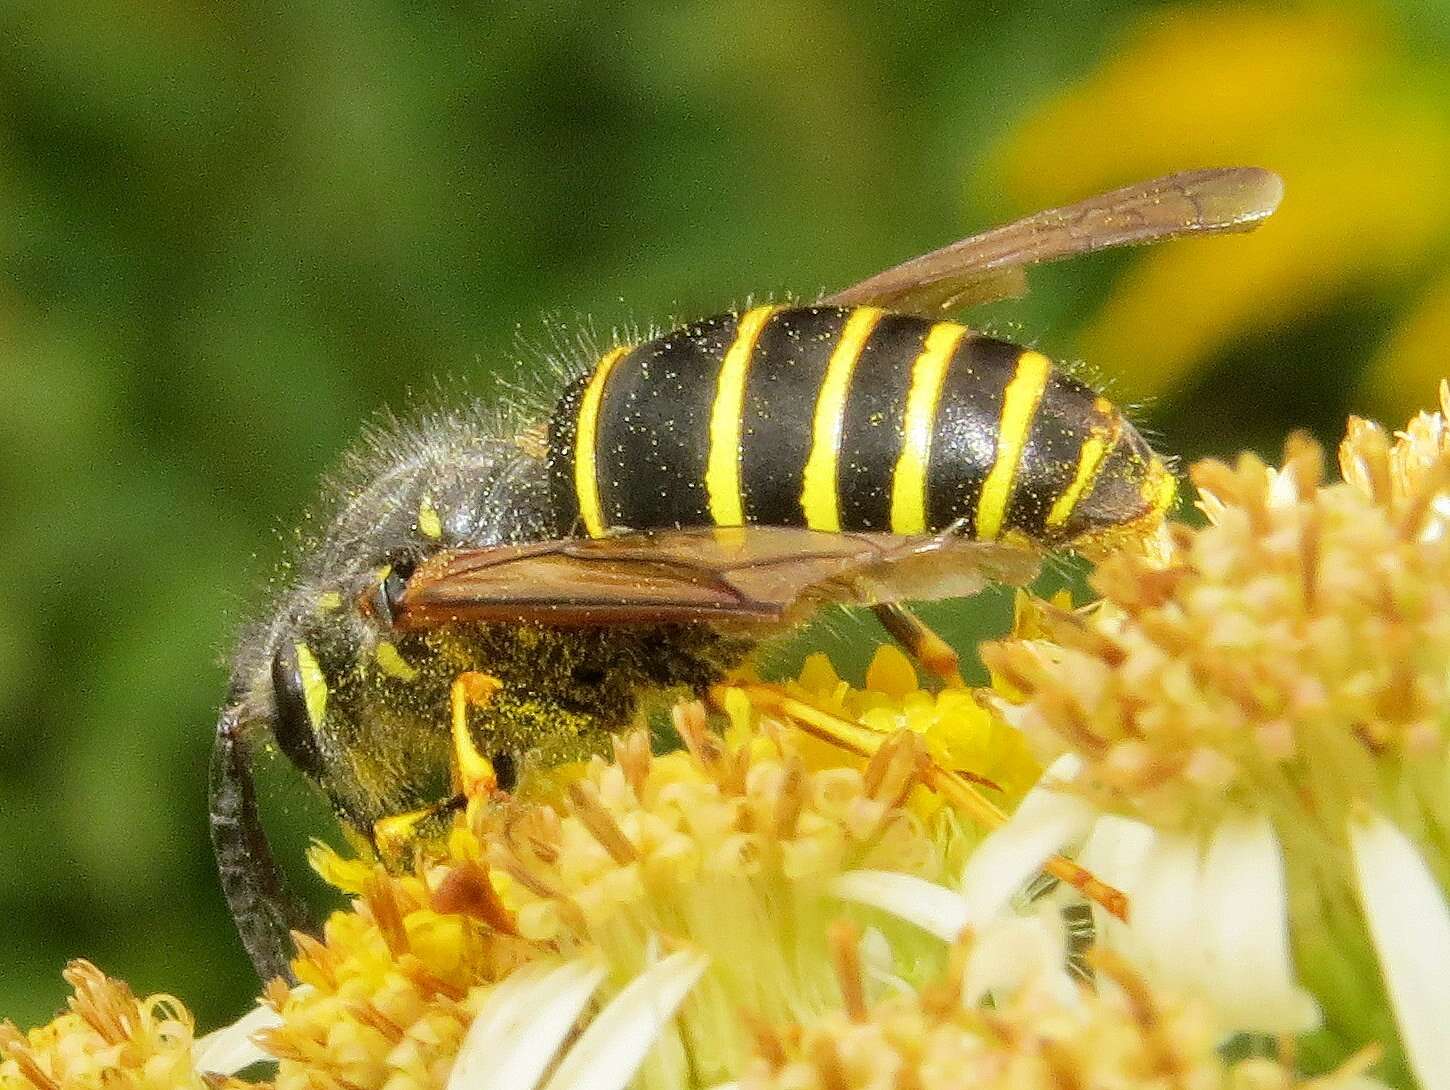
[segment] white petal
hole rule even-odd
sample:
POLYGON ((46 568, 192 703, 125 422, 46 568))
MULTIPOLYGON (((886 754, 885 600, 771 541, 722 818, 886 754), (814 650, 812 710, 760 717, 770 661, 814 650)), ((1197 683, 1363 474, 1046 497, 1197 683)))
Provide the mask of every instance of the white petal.
POLYGON ((867 905, 899 917, 948 942, 955 940, 968 921, 967 901, 962 896, 936 883, 911 875, 893 872, 861 869, 840 874, 831 884, 831 892, 841 899, 867 905))
POLYGON ((895 972, 895 961, 890 944, 886 937, 878 928, 868 927, 863 932, 858 946, 864 975, 873 987, 871 995, 883 989, 895 994, 905 994, 915 992, 915 988, 895 972))
POLYGON ((972 944, 965 975, 964 1002, 976 1005, 989 991, 1000 998, 1027 986, 1038 987, 1061 1003, 1072 1005, 1078 1002, 1081 993, 1067 972, 1066 938, 1061 913, 1055 905, 1044 904, 1032 915, 1001 917, 987 925, 972 944))
POLYGON ((1059 784, 1075 775, 1081 766, 1077 757, 1068 754, 1054 762, 1037 786, 1028 792, 1016 811, 1004 825, 990 833, 970 856, 964 870, 961 890, 969 906, 969 922, 977 927, 1001 913, 1028 882, 1037 875, 1048 858, 1067 845, 1084 837, 1099 812, 1088 803, 1057 788, 1059 784))
MULTIPOLYGON (((1101 880, 1130 896, 1130 913, 1136 916, 1136 907, 1131 901, 1147 857, 1154 845, 1156 834, 1152 827, 1134 819, 1105 814, 1098 818, 1076 857, 1078 862, 1101 880)), ((1094 902, 1092 906, 1099 941, 1125 951, 1131 948, 1135 939, 1128 937, 1126 925, 1094 902)))
POLYGON ((1128 926, 1099 912, 1100 940, 1133 961, 1155 983, 1195 992, 1215 1005, 1228 1030, 1264 1032, 1298 1032, 1318 1025, 1319 1011, 1310 996, 1295 983, 1289 940, 1287 900, 1281 852, 1270 822, 1261 817, 1227 819, 1216 831, 1206 851, 1197 836, 1164 832, 1132 819, 1105 815, 1097 824, 1078 859, 1104 881, 1127 893, 1131 906, 1128 926))
POLYGON ((193 1062, 199 1071, 225 1075, 232 1075, 256 1063, 274 1059, 252 1042, 251 1038, 256 1032, 281 1025, 283 1020, 268 1006, 260 1005, 236 1022, 213 1032, 195 1041, 193 1045, 193 1062))
POLYGON ((1450 914, 1444 896, 1414 845, 1390 822, 1377 815, 1350 822, 1349 831, 1360 896, 1404 1047, 1422 1090, 1450 1090, 1450 970, 1450 914))
MULTIPOLYGON (((1150 904, 1148 913, 1141 913, 1138 898, 1145 885, 1151 890, 1155 883, 1151 876, 1156 867, 1169 873, 1178 853, 1167 853, 1160 862, 1153 857, 1161 851, 1158 832, 1144 822, 1115 815, 1100 816, 1077 856, 1077 861, 1100 879, 1128 895, 1131 926, 1092 902, 1096 942, 1123 955, 1156 983, 1165 979, 1153 972, 1153 952, 1162 920, 1150 904)), ((1201 965, 1201 957, 1185 955, 1169 965, 1165 977, 1184 987, 1198 985, 1198 974, 1186 982, 1178 970, 1183 967, 1201 965)), ((1196 851, 1189 856, 1193 868, 1182 885, 1191 891, 1190 918, 1196 923, 1195 909, 1198 880, 1198 859, 1196 851)), ((1105 994, 1119 994, 1119 988, 1108 976, 1100 976, 1096 987, 1105 994)))
POLYGON ((622 1090, 629 1083, 663 1029, 706 968, 709 959, 702 953, 682 950, 656 963, 629 983, 590 1024, 573 1048, 567 1053, 547 1085, 547 1090, 622 1090))
POLYGON ((1207 957, 1207 983, 1231 1030, 1270 1033, 1300 1033, 1317 1027, 1321 1012, 1310 995, 1296 984, 1289 941, 1288 907, 1282 850, 1271 823, 1265 815, 1226 818, 1215 831, 1204 860, 1199 911, 1207 957))
POLYGON ((1152 979, 1182 986, 1201 987, 1207 980, 1211 986, 1201 920, 1203 910, 1202 857, 1197 836, 1157 832, 1144 825, 1148 834, 1134 876, 1123 875, 1131 906, 1131 923, 1123 937, 1121 949, 1129 958, 1139 958, 1152 979))
POLYGON ((448 1079, 447 1090, 533 1090, 605 976, 605 967, 589 960, 574 960, 550 969, 533 965, 517 970, 494 989, 471 1024, 448 1079))

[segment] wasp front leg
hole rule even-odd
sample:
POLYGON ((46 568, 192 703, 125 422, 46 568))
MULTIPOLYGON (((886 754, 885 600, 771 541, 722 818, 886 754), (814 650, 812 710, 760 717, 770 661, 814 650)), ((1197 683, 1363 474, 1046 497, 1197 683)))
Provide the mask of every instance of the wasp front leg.
POLYGON ((451 782, 454 794, 436 803, 412 811, 386 816, 373 824, 373 840, 379 854, 385 861, 394 862, 407 857, 423 830, 436 820, 462 808, 471 797, 496 795, 500 791, 499 776, 495 763, 478 749, 469 726, 469 710, 487 708, 503 685, 496 677, 477 671, 466 671, 455 677, 450 687, 451 782))
POLYGON ((498 774, 493 762, 477 748, 468 725, 468 713, 471 708, 486 708, 503 685, 497 678, 482 672, 467 671, 455 677, 450 690, 450 716, 453 760, 452 765, 454 789, 467 797, 497 793, 499 789, 498 774))

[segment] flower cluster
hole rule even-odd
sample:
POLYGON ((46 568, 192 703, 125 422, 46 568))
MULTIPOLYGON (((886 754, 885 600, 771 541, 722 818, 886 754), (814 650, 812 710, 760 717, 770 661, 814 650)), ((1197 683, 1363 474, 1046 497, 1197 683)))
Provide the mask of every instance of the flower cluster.
MULTIPOLYGON (((1334 825, 1356 801, 1394 806, 1377 771, 1387 761, 1412 767, 1443 760, 1447 741, 1440 715, 1450 703, 1450 675, 1435 666, 1450 661, 1450 541, 1426 533, 1426 499, 1409 493, 1397 504, 1350 484, 1319 486, 1323 457, 1317 445, 1295 441, 1277 471, 1248 454, 1232 467, 1214 461, 1197 465, 1193 475, 1213 524, 1197 532, 1180 527, 1171 560, 1164 566, 1124 552, 1102 565, 1092 581, 1103 602, 1084 615, 1042 610, 1043 639, 987 645, 983 658, 1027 700, 1000 709, 1037 742, 1069 747, 1087 762, 1077 786, 1102 806, 1167 828, 1211 825, 1225 813, 1270 807, 1311 809, 1318 820, 1334 825)), ((1362 462, 1372 431, 1361 430, 1344 457, 1362 462)))
POLYGON ((1014 866, 1033 868, 1032 855, 1086 839, 1080 859, 1130 896, 1132 927, 1103 920, 1104 934, 1161 982, 1183 983, 1214 997, 1238 1028, 1313 1033, 1306 1041, 1310 1063, 1328 1064, 1367 1039, 1386 1042, 1389 1074, 1406 1062, 1431 1086, 1450 998, 1443 972, 1423 972, 1427 959, 1450 968, 1450 922, 1443 894, 1450 882, 1450 810, 1442 791, 1450 772, 1450 542, 1444 531, 1450 452, 1443 414, 1422 414, 1396 439, 1364 421, 1353 421, 1339 453, 1345 481, 1324 484, 1324 454, 1310 441, 1292 437, 1277 469, 1247 454, 1232 466, 1210 460, 1192 470, 1209 526, 1175 528, 1165 561, 1123 554, 1102 564, 1092 581, 1103 600, 1079 614, 1041 605, 1032 620, 1039 636, 986 646, 984 659, 1015 695, 992 703, 1058 762, 1043 788, 969 864, 968 896, 1001 897, 1021 875, 993 862, 1015 854, 1014 866))
MULTIPOLYGON (((864 1090, 904 1086, 944 1090, 968 1086, 989 1090, 1050 1090, 1062 1087, 1100 1088, 1162 1084, 1209 1090, 1288 1090, 1300 1084, 1285 1065, 1257 1058, 1227 1062, 1218 1050, 1218 1026, 1203 1004, 1155 994, 1129 966, 1112 956, 1093 958, 1105 986, 1067 996, 1037 980, 1026 981, 988 1010, 964 1003, 960 976, 949 975, 920 991, 890 996, 873 1005, 834 1011, 810 1024, 758 1031, 754 1058, 741 1080, 742 1090, 864 1090)), ((954 967, 959 972, 973 945, 964 940, 954 967)), ((1348 1082, 1353 1066, 1338 1072, 1330 1084, 1348 1082)))
POLYGON ((74 992, 67 1011, 48 1024, 23 1035, 11 1022, 0 1023, 0 1088, 7 1090, 241 1090, 250 1084, 203 1074, 205 1069, 194 1054, 193 1021, 185 1006, 169 995, 156 995, 139 1000, 124 983, 107 977, 89 962, 75 961, 63 973, 74 992))
POLYGON ((1322 450, 1294 437, 1277 468, 1251 456, 1193 467, 1206 526, 1171 525, 1152 549, 1108 557, 1091 576, 1100 600, 1085 608, 1022 596, 1014 636, 981 649, 993 688, 925 687, 903 653, 883 647, 857 690, 818 657, 785 685, 744 678, 713 691, 717 731, 698 702, 673 709, 678 748, 657 755, 642 731, 617 736, 611 757, 532 774, 511 799, 479 794, 405 874, 317 847, 313 866, 352 901, 316 938, 298 935, 294 984, 271 981, 252 1015, 197 1042, 186 1010, 165 995, 142 1000, 83 962, 71 967, 72 1009, 31 1034, 0 1026, 0 1090, 245 1087, 232 1075, 265 1060, 276 1090, 670 1090, 730 1085, 756 1090, 934 1087, 1251 1090, 1378 1086, 1365 1070, 1401 1090, 1450 1088, 1450 852, 1450 533, 1450 386, 1439 414, 1421 414, 1399 436, 1355 420, 1338 454, 1344 480, 1327 484, 1322 450))
MULTIPOLYGON (((301 938, 295 968, 303 987, 268 992, 279 1022, 259 1035, 264 1052, 279 1059, 277 1087, 303 1087, 319 1073, 354 1087, 436 1087, 443 1083, 468 1028, 525 962, 566 974, 540 979, 545 997, 562 987, 586 1014, 669 960, 669 947, 687 952, 694 971, 689 1002, 666 1030, 644 1085, 678 1086, 682 1059, 703 1080, 723 1079, 738 1067, 748 1039, 740 1008, 775 1019, 832 1004, 835 988, 826 932, 848 903, 834 884, 844 875, 884 869, 928 883, 948 880, 939 851, 921 820, 907 806, 922 753, 909 735, 887 743, 864 767, 808 767, 788 746, 728 745, 706 729, 703 708, 687 704, 674 717, 687 748, 656 757, 642 732, 621 737, 610 762, 599 758, 538 784, 514 802, 476 799, 440 854, 404 877, 318 850, 314 859, 322 873, 357 897, 352 911, 333 915, 320 942, 301 938)), ((883 972, 909 977, 941 966, 945 947, 908 925, 882 920, 872 934, 883 972)), ((519 1045, 529 1056, 548 1058, 561 1044, 542 1031, 519 1045)))
POLYGON ((322 1075, 331 1085, 421 1090, 442 1085, 467 1028, 476 1016, 483 992, 528 960, 533 951, 507 928, 494 926, 502 919, 486 881, 474 881, 467 862, 432 885, 415 875, 394 876, 366 864, 346 863, 321 850, 314 855, 320 870, 356 896, 351 910, 332 914, 319 941, 299 934, 293 967, 300 986, 290 989, 274 980, 263 997, 276 1019, 256 1034, 263 1055, 278 1059, 277 1090, 306 1090, 322 1075))

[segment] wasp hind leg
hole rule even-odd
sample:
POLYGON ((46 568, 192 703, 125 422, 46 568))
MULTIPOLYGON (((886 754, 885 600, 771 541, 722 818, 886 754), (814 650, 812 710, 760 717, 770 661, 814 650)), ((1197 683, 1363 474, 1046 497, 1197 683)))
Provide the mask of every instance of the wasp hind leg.
POLYGON ((222 888, 242 942, 260 978, 265 981, 277 977, 293 980, 289 964, 293 946, 292 931, 312 932, 316 927, 305 905, 288 890, 281 872, 277 866, 259 816, 247 734, 251 725, 241 721, 235 706, 223 708, 217 724, 210 773, 210 830, 222 888))
POLYGON ((960 672, 958 654, 945 639, 908 608, 896 603, 882 603, 871 607, 874 614, 890 636, 903 646, 921 665, 941 679, 947 687, 962 688, 965 684, 960 672))

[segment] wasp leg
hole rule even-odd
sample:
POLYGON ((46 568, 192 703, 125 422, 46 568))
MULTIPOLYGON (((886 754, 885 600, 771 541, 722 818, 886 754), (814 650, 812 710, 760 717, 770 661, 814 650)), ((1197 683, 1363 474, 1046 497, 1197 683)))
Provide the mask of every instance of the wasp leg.
POLYGON ((409 857, 410 850, 418 838, 418 828, 429 822, 461 809, 466 805, 467 799, 463 794, 457 793, 439 802, 410 811, 381 818, 372 825, 373 845, 379 856, 390 869, 400 869, 400 863, 409 857))
POLYGON ((957 653, 944 638, 906 607, 896 603, 882 603, 872 607, 873 612, 886 631, 925 667, 940 678, 948 687, 961 688, 965 684, 959 671, 959 659, 957 653))
POLYGON ((498 792, 498 774, 492 762, 478 750, 468 726, 468 712, 471 707, 485 708, 503 685, 498 679, 480 672, 468 671, 458 675, 453 681, 450 692, 450 701, 453 754, 453 775, 455 789, 467 798, 481 793, 487 795, 498 792))
POLYGON ((373 824, 373 842, 380 856, 386 861, 395 862, 406 858, 409 850, 418 838, 419 827, 465 806, 468 799, 481 794, 487 796, 500 792, 499 775, 494 763, 477 748, 468 725, 469 709, 486 707, 502 686, 499 680, 482 672, 467 671, 455 677, 450 690, 450 707, 453 795, 436 803, 380 819, 373 824))
MULTIPOLYGON (((866 758, 874 756, 888 736, 789 696, 779 685, 752 684, 738 687, 758 710, 789 721, 804 731, 841 749, 866 758)), ((948 769, 927 756, 918 772, 922 782, 974 822, 985 828, 995 828, 1007 821, 1004 812, 982 793, 973 782, 969 773, 948 769)), ((1087 869, 1064 857, 1054 855, 1044 864, 1043 871, 1070 886, 1120 919, 1127 920, 1129 905, 1126 894, 1100 880, 1087 869)))
POLYGON ((290 958, 292 947, 291 930, 312 932, 315 926, 306 907, 288 889, 276 863, 258 813, 250 752, 246 735, 250 725, 240 721, 236 707, 224 707, 218 720, 210 769, 210 831, 222 888, 244 946, 260 978, 265 981, 279 976, 291 981, 290 958))

